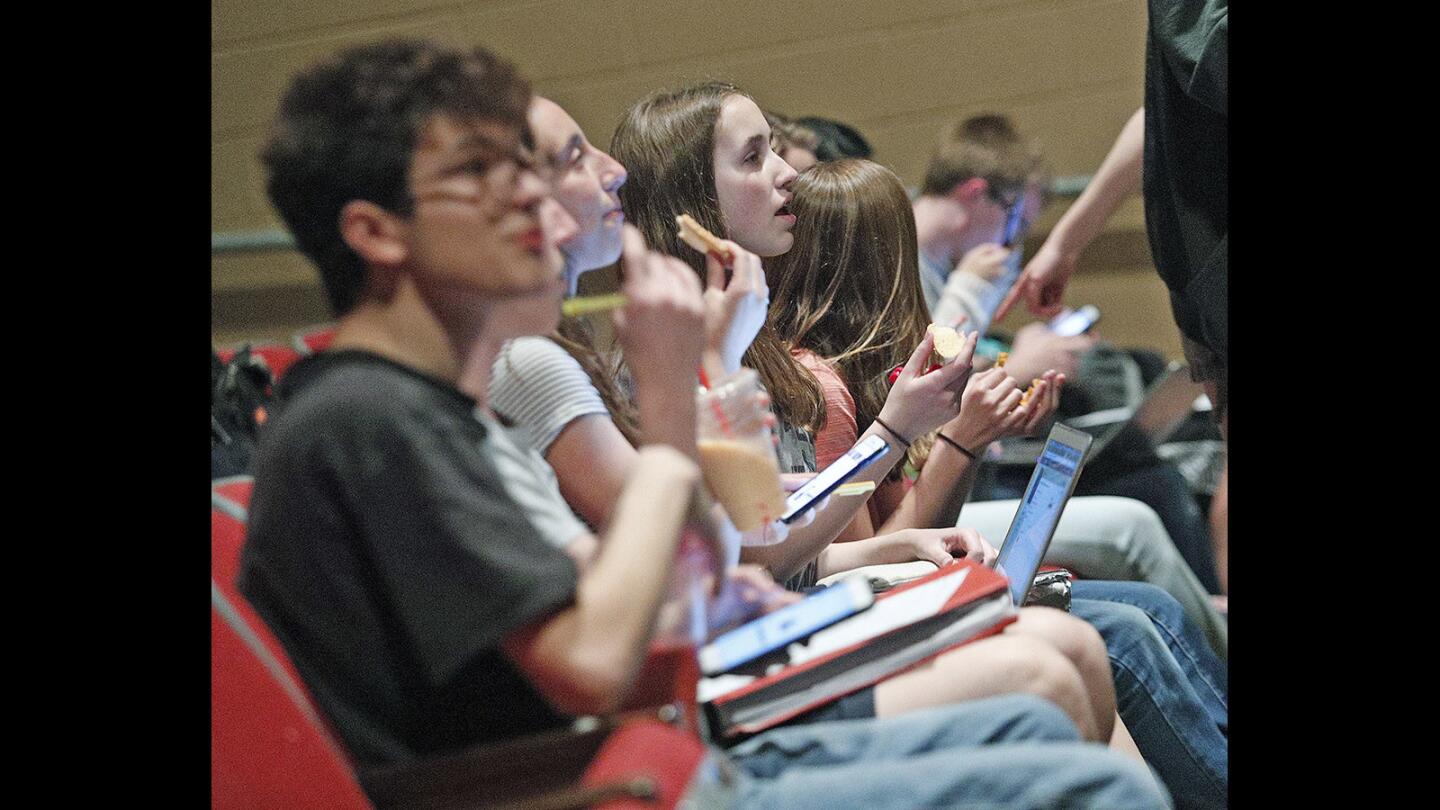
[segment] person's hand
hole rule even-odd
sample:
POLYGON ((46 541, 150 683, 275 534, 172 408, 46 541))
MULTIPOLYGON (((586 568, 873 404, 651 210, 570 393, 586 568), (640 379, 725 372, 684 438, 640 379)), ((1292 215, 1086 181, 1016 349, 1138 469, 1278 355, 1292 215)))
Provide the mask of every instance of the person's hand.
POLYGON ((1018 329, 1005 369, 1021 386, 1028 385, 1031 380, 1040 376, 1047 370, 1053 370, 1073 377, 1078 371, 1081 356, 1092 349, 1098 340, 1089 332, 1073 336, 1056 335, 1044 322, 1035 322, 1018 329))
POLYGON ((959 414, 942 428, 942 433, 965 449, 977 455, 989 444, 1003 436, 1010 435, 1024 423, 1029 411, 1017 409, 1023 392, 1003 368, 994 367, 972 375, 962 395, 959 414))
POLYGON ((789 531, 793 528, 799 528, 813 522, 816 509, 811 508, 792 525, 776 520, 740 534, 740 546, 766 546, 778 544, 788 538, 789 531))
MULTIPOLYGON (((816 514, 825 510, 830 503, 832 495, 826 495, 825 497, 813 503, 809 509, 789 524, 791 529, 803 528, 814 521, 816 514)), ((818 473, 781 473, 782 488, 788 493, 793 493, 811 481, 818 473)))
POLYGON ((1039 378, 1034 381, 1034 388, 1028 401, 1016 408, 1025 415, 1018 425, 1007 435, 1034 436, 1058 408, 1061 388, 1066 378, 1064 374, 1049 369, 1039 378))
POLYGON ((988 566, 992 566, 998 555, 998 551, 986 541, 978 531, 972 528, 951 527, 938 529, 908 529, 898 533, 908 544, 916 559, 930 561, 942 567, 962 558, 988 566))
POLYGON ((956 271, 970 274, 993 283, 1006 272, 1006 263, 1012 252, 1010 249, 995 243, 983 243, 968 251, 962 258, 956 271))
POLYGON ((967 334, 960 352, 954 359, 933 372, 923 373, 933 352, 934 341, 933 334, 927 332, 898 376, 879 414, 879 419, 911 441, 934 430, 954 418, 958 412, 959 394, 965 387, 972 368, 973 353, 978 339, 978 332, 967 334))
POLYGON ((731 267, 733 271, 727 284, 725 266, 712 254, 706 254, 707 284, 704 292, 707 347, 718 354, 727 374, 736 372, 740 367, 743 355, 766 321, 769 303, 769 291, 760 258, 731 241, 721 240, 733 257, 731 267))
POLYGON ((1027 264, 1009 293, 997 309, 993 321, 998 323, 1007 314, 1016 301, 1023 297, 1031 314, 1051 319, 1060 312, 1063 306, 1063 295, 1069 279, 1076 269, 1076 255, 1063 253, 1049 239, 1027 264))
MULTIPOLYGON (((828 507, 831 499, 828 495, 813 504, 789 523, 776 520, 746 532, 738 533, 740 546, 761 546, 777 544, 787 539, 790 531, 803 528, 813 523, 819 513, 828 507)), ((814 478, 814 473, 795 474, 791 473, 781 473, 781 485, 787 493, 792 493, 814 478)))
POLYGON ((624 232, 622 291, 627 300, 626 305, 614 313, 616 335, 638 387, 649 385, 665 387, 692 397, 700 354, 705 344, 704 307, 699 282, 692 270, 683 262, 648 249, 638 229, 626 224, 624 232))
POLYGON ((782 486, 787 493, 792 493, 811 481, 818 473, 780 473, 782 486))
POLYGON ((707 612, 709 628, 711 637, 742 623, 803 599, 801 594, 786 590, 777 584, 764 568, 756 565, 738 565, 728 570, 718 595, 710 604, 710 608, 707 612))

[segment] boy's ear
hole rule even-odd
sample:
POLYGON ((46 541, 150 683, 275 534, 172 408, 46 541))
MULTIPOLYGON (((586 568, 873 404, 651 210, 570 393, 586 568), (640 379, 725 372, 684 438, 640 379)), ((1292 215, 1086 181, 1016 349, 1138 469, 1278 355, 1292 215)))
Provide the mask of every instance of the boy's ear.
POLYGON ((988 181, 980 177, 972 177, 956 185, 951 192, 952 198, 968 206, 976 201, 988 191, 988 181))
POLYGON ((364 200, 352 200, 343 207, 339 217, 340 232, 345 243, 368 264, 375 266, 394 266, 404 262, 408 255, 407 227, 405 222, 389 211, 374 203, 364 200))

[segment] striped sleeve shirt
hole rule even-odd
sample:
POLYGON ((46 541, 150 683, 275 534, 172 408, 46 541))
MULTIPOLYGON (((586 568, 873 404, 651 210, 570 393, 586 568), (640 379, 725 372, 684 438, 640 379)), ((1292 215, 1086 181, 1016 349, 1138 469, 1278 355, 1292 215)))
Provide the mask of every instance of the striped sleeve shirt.
POLYGON ((592 414, 610 415, 604 402, 579 363, 560 346, 547 338, 523 336, 507 343, 495 361, 489 393, 491 407, 515 425, 533 448, 543 456, 565 426, 575 419, 592 414))

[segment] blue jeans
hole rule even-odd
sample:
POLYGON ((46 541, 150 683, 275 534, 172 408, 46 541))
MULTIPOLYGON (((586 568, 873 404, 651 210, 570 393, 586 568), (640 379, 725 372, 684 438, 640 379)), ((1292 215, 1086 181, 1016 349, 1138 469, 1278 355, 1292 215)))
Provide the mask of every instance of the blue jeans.
POLYGON ((1166 797, 1142 766, 1100 746, 1079 742, 1079 732, 1067 716, 1052 704, 1032 696, 1010 695, 917 711, 879 720, 838 720, 773 729, 731 748, 729 754, 741 772, 737 783, 738 807, 832 810, 874 810, 931 807, 960 808, 1153 808, 1169 806, 1166 797))
MULTIPOLYGON (((1141 753, 1160 776, 1181 807, 1213 808, 1227 806, 1228 774, 1228 742, 1220 727, 1224 724, 1224 691, 1215 692, 1208 683, 1199 691, 1192 685, 1191 675, 1172 652, 1161 631, 1146 610, 1122 602, 1077 598, 1072 600, 1072 613, 1093 625, 1103 637, 1112 664, 1118 711, 1141 753)), ((1146 602, 1160 616, 1166 611, 1159 604, 1174 598, 1154 587, 1138 583, 1089 583, 1084 590, 1094 595, 1098 585, 1133 588, 1124 598, 1146 602)))
POLYGON ((1214 652, 1195 623, 1184 612, 1183 607, 1166 592, 1152 585, 1133 582, 1089 581, 1083 580, 1074 582, 1073 596, 1077 598, 1127 604, 1136 607, 1146 614, 1169 649, 1209 715, 1223 735, 1228 736, 1228 672, 1226 666, 1214 652))

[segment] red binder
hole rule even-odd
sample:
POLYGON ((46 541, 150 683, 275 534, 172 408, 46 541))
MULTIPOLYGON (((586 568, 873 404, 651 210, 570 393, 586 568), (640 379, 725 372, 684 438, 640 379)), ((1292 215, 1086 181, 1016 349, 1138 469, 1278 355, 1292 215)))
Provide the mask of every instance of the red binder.
POLYGON ((1017 618, 1005 577, 971 561, 961 561, 879 595, 873 608, 815 633, 806 644, 793 644, 786 649, 780 671, 761 676, 730 673, 700 680, 698 692, 713 739, 760 732, 828 702, 919 665, 948 650, 999 631, 1017 618))

